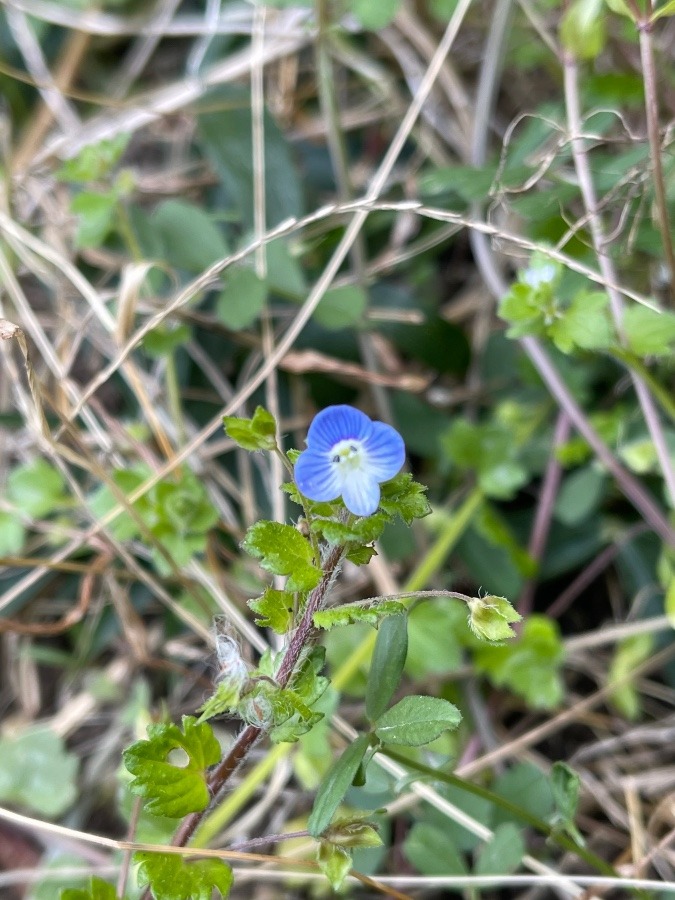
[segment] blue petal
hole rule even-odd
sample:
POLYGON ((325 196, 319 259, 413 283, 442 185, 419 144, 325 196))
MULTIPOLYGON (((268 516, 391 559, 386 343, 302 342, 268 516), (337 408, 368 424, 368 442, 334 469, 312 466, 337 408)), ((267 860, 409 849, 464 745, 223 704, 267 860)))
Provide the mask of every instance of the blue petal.
POLYGON ((326 408, 317 414, 309 428, 307 438, 307 446, 317 451, 328 451, 341 441, 351 439, 362 440, 369 435, 373 423, 364 413, 349 405, 335 405, 326 408))
POLYGON ((381 483, 394 477, 400 470, 405 460, 405 447, 402 437, 393 427, 381 422, 373 422, 371 433, 364 443, 363 447, 369 474, 381 483))
POLYGON ((298 489, 305 496, 314 501, 323 502, 335 499, 340 495, 342 486, 336 466, 332 464, 329 454, 317 452, 313 449, 307 449, 301 453, 295 464, 294 475, 298 489))
POLYGON ((342 494, 345 505, 349 511, 358 516, 367 516, 375 513, 379 505, 380 495, 380 488, 376 479, 368 472, 355 470, 350 473, 342 488, 342 494))

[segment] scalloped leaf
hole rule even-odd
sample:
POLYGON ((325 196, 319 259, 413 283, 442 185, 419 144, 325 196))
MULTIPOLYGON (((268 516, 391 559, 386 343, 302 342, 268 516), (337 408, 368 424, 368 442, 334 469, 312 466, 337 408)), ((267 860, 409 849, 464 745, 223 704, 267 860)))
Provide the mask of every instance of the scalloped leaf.
POLYGON ((268 521, 260 521, 249 528, 241 546, 252 556, 260 560, 261 567, 272 574, 289 576, 286 585, 288 591, 303 591, 310 590, 318 584, 322 576, 322 571, 314 564, 313 549, 308 540, 292 526, 268 521))
POLYGON ((137 741, 123 752, 125 766, 135 777, 130 786, 131 792, 144 798, 147 811, 155 815, 179 818, 190 813, 205 809, 210 799, 205 770, 219 761, 222 751, 208 723, 198 723, 194 717, 184 716, 182 722, 183 729, 172 723, 155 724, 148 727, 148 739, 137 741), (170 752, 181 749, 188 755, 187 765, 177 765, 169 761, 170 752))
POLYGON ((239 447, 248 451, 265 450, 274 450, 276 446, 276 422, 272 414, 262 407, 258 405, 252 418, 244 418, 232 416, 225 416, 223 420, 225 432, 239 447))
POLYGON ((134 859, 139 865, 138 875, 139 885, 149 885, 156 900, 211 900, 213 889, 217 889, 223 898, 228 897, 233 881, 232 869, 220 859, 209 859, 187 862, 176 854, 167 854, 140 852, 135 854, 134 859))
POLYGON ((255 619, 255 623, 260 626, 272 628, 278 634, 285 634, 291 625, 294 606, 294 596, 292 592, 267 588, 259 598, 249 600, 248 605, 260 617, 255 619))

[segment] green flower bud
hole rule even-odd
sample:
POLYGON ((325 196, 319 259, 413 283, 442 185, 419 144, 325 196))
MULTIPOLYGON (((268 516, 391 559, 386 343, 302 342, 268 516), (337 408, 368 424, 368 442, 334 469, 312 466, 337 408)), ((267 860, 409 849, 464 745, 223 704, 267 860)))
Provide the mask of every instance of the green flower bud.
POLYGON ((500 643, 507 639, 515 636, 515 632, 509 623, 514 623, 520 621, 521 617, 505 597, 491 596, 473 598, 467 601, 469 612, 468 623, 472 631, 478 638, 494 643, 500 643))

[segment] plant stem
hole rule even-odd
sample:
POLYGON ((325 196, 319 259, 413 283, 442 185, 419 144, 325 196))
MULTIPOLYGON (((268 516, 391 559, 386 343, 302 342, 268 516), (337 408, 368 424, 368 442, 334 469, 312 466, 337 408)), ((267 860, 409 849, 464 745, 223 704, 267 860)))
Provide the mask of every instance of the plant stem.
MULTIPOLYGON (((573 160, 585 209, 589 219, 589 225, 593 246, 606 287, 612 315, 621 343, 625 343, 622 324, 623 306, 621 295, 613 286, 618 283, 614 265, 607 251, 604 227, 598 211, 598 205, 584 141, 581 135, 581 118, 578 82, 578 67, 574 57, 567 52, 564 61, 564 91, 573 160)), ((631 371, 631 377, 647 428, 655 447, 663 477, 671 498, 675 504, 675 473, 656 408, 643 380, 636 372, 631 371)))
POLYGON ((639 41, 645 96, 645 108, 654 182, 654 194, 663 248, 670 278, 670 291, 671 299, 675 304, 675 260, 669 222, 659 133, 657 81, 653 50, 652 31, 653 26, 650 21, 638 22, 639 41))
POLYGON ((429 767, 389 749, 383 746, 379 751, 397 762, 424 775, 445 783, 482 798, 503 809, 515 817, 519 818, 559 845, 564 850, 573 852, 600 873, 619 878, 617 871, 602 859, 576 842, 568 835, 563 833, 527 810, 486 788, 451 773, 429 767))
MULTIPOLYGON (((303 651, 313 639, 315 631, 313 620, 314 613, 320 609, 337 574, 344 554, 344 548, 339 546, 331 549, 324 565, 324 573, 320 582, 310 593, 302 618, 291 639, 278 672, 276 680, 280 688, 285 688, 290 681, 303 651)), ((218 803, 229 780, 257 742, 265 735, 265 728, 257 725, 247 725, 239 735, 227 754, 210 774, 208 785, 213 805, 218 803)), ((192 836, 204 817, 206 811, 199 811, 187 816, 180 825, 172 841, 173 846, 185 846, 192 836)))

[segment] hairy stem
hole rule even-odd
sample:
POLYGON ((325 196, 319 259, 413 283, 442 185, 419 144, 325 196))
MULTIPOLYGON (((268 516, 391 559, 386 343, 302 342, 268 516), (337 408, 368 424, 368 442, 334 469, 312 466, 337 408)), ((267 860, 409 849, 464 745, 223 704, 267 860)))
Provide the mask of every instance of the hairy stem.
MULTIPOLYGON (((613 319, 621 342, 625 343, 623 335, 623 304, 620 292, 613 287, 617 282, 617 277, 612 259, 607 251, 604 227, 599 213, 597 200, 584 140, 581 136, 581 119, 578 83, 578 68, 575 58, 566 53, 564 64, 564 91, 573 160, 585 209, 589 218, 589 225, 593 246, 606 287, 613 319)), ((654 444, 663 476, 671 497, 675 503, 675 473, 659 417, 651 395, 641 377, 631 370, 631 377, 649 434, 654 444)))
MULTIPOLYGON (((344 554, 344 548, 339 546, 331 549, 324 564, 324 573, 320 582, 310 594, 300 622, 290 641, 279 670, 276 680, 281 688, 285 688, 290 681, 303 651, 313 640, 315 629, 313 623, 313 616, 322 606, 337 573, 344 554)), ((239 735, 227 754, 210 774, 208 784, 213 804, 217 804, 230 778, 246 758, 254 746, 267 732, 262 726, 247 725, 239 735)), ((188 815, 180 825, 172 841, 173 846, 185 846, 188 842, 204 817, 206 810, 188 815)))

